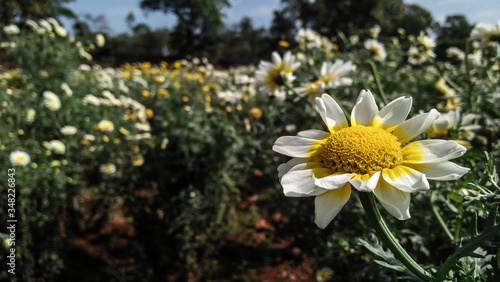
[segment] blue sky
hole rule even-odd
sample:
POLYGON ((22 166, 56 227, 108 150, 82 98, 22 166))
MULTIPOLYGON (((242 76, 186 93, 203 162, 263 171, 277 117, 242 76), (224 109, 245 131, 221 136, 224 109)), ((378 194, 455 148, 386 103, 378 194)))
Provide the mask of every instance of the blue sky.
MULTIPOLYGON (((153 29, 164 27, 171 27, 175 25, 176 19, 174 15, 160 12, 151 12, 147 14, 139 8, 139 4, 140 0, 77 0, 65 6, 69 8, 81 17, 85 14, 90 14, 94 16, 102 14, 104 15, 113 34, 126 33, 128 29, 125 22, 126 16, 131 12, 135 15, 136 23, 143 22, 153 29)), ((447 15, 460 14, 465 14, 470 23, 476 23, 482 21, 489 22, 495 25, 500 18, 500 0, 404 0, 405 3, 415 3, 429 10, 435 19, 442 23, 447 15)), ((245 15, 252 19, 254 26, 261 27, 270 27, 273 16, 273 10, 279 8, 280 4, 280 0, 230 0, 232 7, 223 11, 227 15, 224 19, 226 24, 238 23, 245 15)), ((72 23, 67 20, 63 20, 63 24, 69 28, 72 23)))

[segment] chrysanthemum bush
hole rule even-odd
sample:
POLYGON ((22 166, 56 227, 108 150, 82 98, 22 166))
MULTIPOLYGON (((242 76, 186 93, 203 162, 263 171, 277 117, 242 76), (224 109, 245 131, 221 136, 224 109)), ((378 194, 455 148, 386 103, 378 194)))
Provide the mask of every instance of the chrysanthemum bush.
MULTIPOLYGON (((52 20, 5 27, 2 49, 12 63, 0 72, 1 121, 0 169, 16 168, 16 216, 25 223, 17 231, 16 247, 22 278, 43 280, 70 279, 74 266, 85 262, 76 243, 83 238, 94 238, 114 217, 129 219, 135 231, 124 253, 136 256, 134 275, 142 280, 162 280, 169 275, 183 279, 252 279, 254 270, 269 265, 312 263, 307 271, 300 267, 294 273, 302 278, 326 277, 356 281, 391 279, 404 275, 413 279, 493 279, 498 276, 498 205, 500 201, 497 172, 499 115, 499 59, 494 27, 474 29, 467 50, 450 49, 445 60, 436 60, 434 41, 424 33, 406 36, 402 29, 396 38, 378 38, 377 26, 350 37, 340 34, 333 40, 310 30, 300 30, 292 44, 283 44, 259 65, 217 70, 204 57, 154 65, 147 62, 127 64, 115 69, 86 63, 95 47, 102 45, 103 37, 84 43, 71 38, 52 20), (288 198, 284 196, 314 196, 316 200, 288 198), (397 252, 391 245, 407 250, 397 252)), ((96 258, 96 240, 86 243, 91 257, 96 258)), ((104 258, 111 269, 127 266, 104 258)), ((87 275, 110 275, 103 269, 87 275)))

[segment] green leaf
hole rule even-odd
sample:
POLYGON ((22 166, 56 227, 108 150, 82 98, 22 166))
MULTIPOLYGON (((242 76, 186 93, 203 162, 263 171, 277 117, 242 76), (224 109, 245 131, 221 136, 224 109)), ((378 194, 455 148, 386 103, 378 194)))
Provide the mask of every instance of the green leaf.
POLYGON ((453 201, 457 203, 462 203, 464 199, 463 200, 463 196, 455 192, 451 191, 448 192, 448 197, 453 201))

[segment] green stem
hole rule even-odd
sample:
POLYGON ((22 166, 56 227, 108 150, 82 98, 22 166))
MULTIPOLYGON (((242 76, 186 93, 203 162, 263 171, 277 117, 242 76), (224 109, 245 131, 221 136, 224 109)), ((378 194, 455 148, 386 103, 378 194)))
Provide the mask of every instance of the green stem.
POLYGON ((368 220, 377 233, 378 235, 392 252, 397 259, 402 263, 413 273, 421 279, 425 281, 433 281, 433 276, 426 271, 407 253, 394 236, 389 229, 381 215, 376 205, 373 193, 360 192, 359 195, 362 205, 365 210, 368 220))
POLYGON ((435 203, 435 193, 433 192, 430 197, 431 205, 432 210, 438 221, 441 226, 451 241, 455 241, 455 239, 451 232, 444 221, 439 212, 436 204, 435 203))
POLYGON ((460 229, 462 218, 463 209, 461 205, 459 208, 459 211, 455 225, 454 236, 454 241, 457 241, 459 237, 460 231, 460 229))
POLYGON ((440 74, 443 79, 453 88, 463 96, 465 96, 466 95, 464 90, 448 77, 445 73, 445 72, 437 63, 434 59, 421 50, 421 52, 425 57, 434 67, 440 74))
POLYGON ((296 91, 294 87, 290 85, 287 81, 283 81, 283 85, 288 89, 294 94, 301 98, 305 97, 303 96, 305 95, 302 95, 296 91))
POLYGON ((370 61, 369 63, 371 67, 372 72, 374 76, 376 84, 381 96, 384 103, 384 104, 388 105, 388 101, 384 91, 381 84, 378 74, 376 70, 376 67, 374 63, 370 61))
POLYGON ((466 256, 480 246, 483 242, 493 242, 496 238, 500 237, 500 224, 488 230, 481 233, 480 235, 473 238, 467 243, 455 251, 442 265, 437 273, 437 281, 443 281, 446 279, 447 275, 452 268, 456 266, 456 264, 462 257, 466 256))

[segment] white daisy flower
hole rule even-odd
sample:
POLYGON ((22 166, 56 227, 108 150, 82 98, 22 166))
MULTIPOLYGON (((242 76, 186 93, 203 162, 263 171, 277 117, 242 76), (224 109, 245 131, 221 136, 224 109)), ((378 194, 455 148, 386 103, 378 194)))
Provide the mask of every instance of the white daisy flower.
POLYGON ((293 76, 293 72, 300 66, 300 63, 295 61, 295 58, 290 51, 287 51, 281 59, 280 55, 276 52, 272 52, 272 63, 267 61, 261 61, 259 65, 259 70, 256 71, 255 76, 259 86, 262 91, 270 95, 276 94, 276 91, 280 92, 282 87, 285 83, 291 83, 295 80, 295 76, 293 76))
POLYGON ((65 144, 59 140, 52 140, 48 142, 48 149, 49 149, 55 153, 58 154, 64 154, 66 150, 65 144))
POLYGON ((116 166, 113 164, 110 163, 106 164, 100 165, 99 169, 101 173, 108 175, 114 174, 116 171, 116 166))
POLYGON ((64 135, 73 135, 77 132, 77 128, 73 126, 67 125, 63 127, 60 130, 60 132, 64 135))
POLYGON ((35 119, 36 115, 36 111, 33 109, 28 109, 26 113, 26 120, 28 123, 32 123, 35 119))
POLYGON ((364 43, 365 48, 370 51, 371 51, 374 59, 379 61, 383 61, 386 59, 387 55, 384 45, 377 40, 375 39, 367 39, 364 43))
POLYGON ((7 35, 12 35, 21 33, 20 32, 20 30, 18 26, 13 24, 11 24, 4 27, 3 30, 7 35))
MULTIPOLYGON (((311 84, 301 87, 297 88, 297 92, 308 94, 309 98, 313 99, 318 96, 325 92, 326 89, 332 88, 336 88, 342 86, 348 86, 352 84, 353 80, 352 78, 344 77, 349 73, 356 70, 356 66, 351 62, 345 62, 340 59, 333 63, 329 62, 323 62, 320 73, 321 76, 311 84)), ((311 101, 313 104, 314 100, 311 101)))
POLYGON ((105 37, 100 33, 99 32, 96 36, 96 45, 99 47, 103 47, 105 43, 105 37))
POLYGON ((25 166, 30 163, 30 157, 26 152, 20 151, 15 151, 10 153, 9 158, 10 163, 15 166, 25 166))
POLYGON ((47 108, 49 108, 49 110, 54 111, 59 110, 61 107, 61 102, 58 96, 54 93, 50 91, 44 91, 43 93, 44 99, 44 103, 47 108))
POLYGON ((72 90, 67 83, 63 82, 60 87, 63 90, 67 96, 71 97, 73 95, 73 91, 72 90))
POLYGON ((413 65, 420 65, 425 62, 426 62, 426 58, 425 57, 416 46, 411 46, 408 50, 408 63, 409 63, 413 65))
POLYGON ((446 51, 447 57, 452 58, 458 59, 459 60, 463 60, 465 57, 465 53, 460 49, 456 47, 450 47, 446 49, 446 51))
POLYGON ((110 132, 114 130, 114 126, 113 122, 112 122, 108 120, 101 120, 95 127, 95 129, 100 131, 105 132, 105 131, 110 132))
POLYGON ((235 104, 239 102, 243 96, 241 92, 237 91, 233 91, 227 90, 226 91, 218 92, 217 95, 218 100, 226 102, 226 103, 235 104))
POLYGON ((321 228, 325 228, 341 210, 350 197, 352 187, 361 192, 372 192, 387 211, 392 215, 401 220, 410 218, 409 208, 411 193, 431 189, 428 180, 455 180, 470 170, 448 161, 464 154, 467 149, 454 141, 440 140, 424 140, 408 142, 428 129, 439 115, 436 109, 405 121, 410 111, 412 98, 400 97, 379 110, 371 92, 362 90, 351 114, 351 127, 340 107, 331 96, 324 94, 320 98, 316 98, 316 107, 330 132, 313 129, 299 132, 297 136, 286 136, 278 138, 273 147, 274 151, 292 157, 290 161, 278 166, 278 175, 286 196, 295 197, 315 196, 315 223, 321 228))

